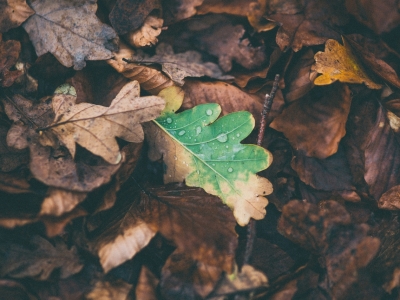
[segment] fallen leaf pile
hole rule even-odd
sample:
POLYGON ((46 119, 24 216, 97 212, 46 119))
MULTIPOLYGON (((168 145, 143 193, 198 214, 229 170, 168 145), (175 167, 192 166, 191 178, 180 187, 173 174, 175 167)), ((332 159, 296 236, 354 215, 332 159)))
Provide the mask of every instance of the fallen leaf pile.
POLYGON ((398 1, 324 0, 189 0, 102 0, 96 1, 0 0, 0 299, 102 299, 106 300, 151 299, 274 299, 398 299, 400 292, 399 226, 400 192, 400 17, 398 1), (277 90, 267 114, 262 115, 273 86, 277 90), (262 123, 268 124, 263 137, 258 137, 262 123))

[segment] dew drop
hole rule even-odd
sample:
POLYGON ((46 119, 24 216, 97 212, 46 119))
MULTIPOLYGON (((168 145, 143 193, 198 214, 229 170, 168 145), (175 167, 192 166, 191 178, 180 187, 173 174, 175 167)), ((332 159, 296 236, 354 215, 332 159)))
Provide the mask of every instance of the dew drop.
POLYGON ((226 142, 227 142, 228 138, 228 136, 224 133, 223 133, 219 135, 218 134, 217 139, 218 141, 223 143, 226 142))
POLYGON ((229 147, 230 146, 226 146, 227 150, 229 147))
POLYGON ((167 123, 170 123, 168 124, 172 123, 172 118, 168 118, 166 119, 167 123))
POLYGON ((196 133, 197 135, 201 133, 202 129, 200 126, 197 126, 196 129, 196 133))
POLYGON ((241 137, 240 136, 239 132, 238 134, 236 134, 237 137, 241 137))
POLYGON ((206 112, 207 115, 210 116, 213 114, 212 110, 210 109, 209 108, 206 112))
POLYGON ((183 136, 186 132, 185 130, 181 130, 178 134, 179 136, 183 136))
POLYGON ((230 167, 230 169, 229 167, 227 171, 230 173, 231 173, 233 172, 233 168, 230 167))
POLYGON ((194 139, 194 142, 197 142, 197 139, 194 139))
POLYGON ((214 162, 212 165, 213 166, 215 166, 214 162))

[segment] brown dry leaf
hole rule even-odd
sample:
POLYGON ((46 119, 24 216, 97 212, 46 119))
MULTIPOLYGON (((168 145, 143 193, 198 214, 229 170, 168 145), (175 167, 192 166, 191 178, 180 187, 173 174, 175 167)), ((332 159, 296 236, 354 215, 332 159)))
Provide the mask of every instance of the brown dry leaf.
POLYGON ((109 281, 97 281, 93 289, 86 295, 85 299, 92 300, 127 300, 131 299, 130 294, 133 287, 132 285, 120 279, 111 282, 109 281))
POLYGON ((188 254, 195 260, 203 261, 210 265, 217 266, 228 272, 231 272, 234 256, 234 250, 237 244, 234 218, 229 208, 223 205, 217 197, 206 194, 203 190, 198 188, 182 187, 175 185, 166 185, 165 187, 148 189, 150 195, 155 195, 156 199, 143 194, 140 201, 128 202, 129 208, 123 208, 122 212, 117 210, 112 217, 114 221, 113 226, 109 225, 95 241, 102 266, 106 272, 131 258, 139 251, 146 246, 152 237, 158 232, 167 239, 173 241, 179 250, 188 254))
POLYGON ((143 265, 140 272, 138 281, 135 290, 135 295, 137 300, 155 300, 159 299, 158 295, 157 294, 157 287, 159 283, 159 279, 157 279, 153 273, 145 266, 143 265))
POLYGON ((0 33, 5 32, 12 28, 20 26, 25 20, 35 13, 26 3, 26 0, 2 0, 0 3, 0 33))
POLYGON ((140 88, 138 81, 132 81, 124 86, 112 102, 110 106, 107 107, 86 103, 75 104, 76 98, 76 94, 72 95, 56 93, 52 100, 52 104, 55 115, 54 122, 47 127, 56 134, 60 141, 69 151, 74 158, 77 143, 94 154, 99 156, 111 164, 118 164, 122 157, 117 143, 115 138, 118 137, 129 142, 142 142, 144 137, 143 129, 140 124, 141 123, 155 119, 160 113, 165 106, 164 99, 154 96, 140 97, 140 88))
POLYGON ((400 24, 400 20, 399 5, 398 1, 394 0, 381 1, 377 0, 371 0, 367 1, 359 0, 345 0, 346 9, 360 22, 372 29, 375 33, 380 34, 387 32, 393 29, 400 24))
POLYGON ((158 41, 157 37, 161 34, 162 29, 163 25, 163 19, 159 18, 155 16, 149 15, 145 20, 142 26, 138 29, 127 34, 126 37, 127 41, 133 46, 138 48, 147 46, 151 46, 155 45, 158 41))
POLYGON ((64 65, 68 67, 74 66, 74 69, 79 70, 86 66, 86 60, 104 60, 112 57, 112 51, 117 50, 116 44, 118 40, 117 33, 109 26, 101 23, 95 15, 97 8, 96 2, 88 2, 84 0, 79 0, 72 2, 68 0, 61 0, 56 2, 49 0, 35 0, 31 5, 36 13, 24 23, 23 27, 28 33, 38 56, 50 52, 64 65))
POLYGON ((86 198, 86 193, 76 192, 59 189, 50 187, 47 192, 48 195, 44 198, 39 215, 43 215, 60 216, 71 211, 80 203, 86 198))
POLYGON ((345 138, 346 142, 348 159, 353 177, 358 185, 358 190, 365 192, 373 197, 377 202, 381 196, 391 188, 400 184, 400 180, 398 173, 400 168, 399 141, 399 132, 397 126, 391 122, 390 117, 392 114, 377 102, 374 94, 362 94, 355 99, 354 111, 349 115, 348 132, 348 137, 345 138), (362 189, 364 185, 367 189, 362 189))
POLYGON ((149 57, 140 53, 136 56, 132 58, 134 62, 143 63, 156 63, 162 65, 162 69, 166 75, 172 79, 177 85, 184 85, 184 78, 189 77, 198 77, 207 76, 213 78, 224 80, 233 78, 232 76, 224 75, 218 65, 211 62, 203 62, 200 53, 196 51, 187 51, 183 53, 174 53, 172 46, 161 42, 156 48, 156 52, 154 56, 149 57))
POLYGON ((128 63, 122 59, 128 59, 135 55, 134 51, 124 44, 120 42, 120 48, 118 52, 114 54, 114 58, 107 61, 107 63, 117 70, 116 71, 120 73, 131 80, 137 80, 140 84, 143 89, 153 94, 157 94, 166 87, 173 86, 174 82, 161 72, 154 68, 140 65, 141 64, 128 63))
POLYGON ((196 7, 201 5, 204 0, 170 0, 168 1, 162 1, 163 15, 166 25, 169 25, 176 22, 189 18, 197 13, 196 7))
POLYGON ((14 82, 22 73, 22 72, 18 70, 10 71, 10 68, 14 66, 18 59, 21 49, 21 45, 19 41, 10 40, 5 42, 2 41, 2 35, 0 32, 0 85, 3 87, 7 87, 11 86, 14 82))
POLYGON ((354 38, 358 38, 359 41, 351 39, 353 37, 346 38, 350 45, 355 51, 359 55, 357 55, 365 65, 366 65, 377 75, 384 80, 388 82, 398 88, 400 88, 400 80, 395 70, 387 63, 382 59, 378 57, 373 53, 369 51, 365 44, 369 44, 376 45, 376 41, 370 41, 366 39, 361 36, 357 36, 354 38), (363 45, 358 43, 363 41, 363 45))
POLYGON ((70 250, 60 237, 53 240, 54 245, 49 241, 39 236, 34 236, 29 241, 30 247, 8 242, 2 245, 0 249, 0 254, 2 257, 0 264, 0 272, 1 276, 9 276, 15 278, 19 278, 32 277, 38 280, 48 280, 54 270, 59 269, 60 273, 59 278, 66 278, 81 271, 83 265, 79 259, 76 247, 72 246, 70 250))
POLYGON ((161 290, 164 296, 167 300, 182 299, 198 299, 200 296, 202 300, 211 293, 223 273, 222 267, 207 264, 207 262, 194 260, 190 254, 177 250, 175 250, 168 258, 162 269, 161 280, 161 290))
POLYGON ((248 20, 250 24, 256 31, 256 32, 260 32, 272 30, 274 28, 278 25, 276 22, 272 22, 266 19, 264 16, 266 12, 267 8, 267 4, 269 4, 267 0, 259 0, 254 2, 250 3, 249 8, 247 15, 248 20))
POLYGON ((222 109, 222 115, 226 115, 233 112, 244 110, 249 111, 254 117, 256 119, 255 124, 258 125, 263 107, 263 97, 245 92, 242 90, 228 83, 218 81, 206 82, 188 79, 183 87, 183 90, 185 94, 182 106, 183 109, 188 109, 200 104, 209 103, 219 103, 222 109))
POLYGON ((109 15, 110 22, 112 26, 119 35, 122 35, 135 30, 139 29, 143 24, 147 22, 146 20, 151 12, 156 9, 158 10, 161 8, 159 0, 117 0, 109 15))
MULTIPOLYGON (((202 28, 194 33, 200 49, 218 57, 218 63, 224 72, 229 72, 232 68, 233 61, 248 69, 255 69, 264 63, 267 59, 264 46, 253 47, 251 44, 249 39, 244 37, 245 31, 243 25, 233 25, 229 18, 222 16, 218 18, 216 23, 212 18, 216 18, 212 15, 207 15, 196 21, 205 24, 213 24, 205 30, 202 28), (229 35, 225 34, 229 31, 229 35)), ((189 28, 193 31, 194 28, 189 28)))
POLYGON ((12 97, 6 97, 3 101, 7 115, 14 123, 8 131, 7 140, 7 146, 19 149, 30 148, 30 169, 34 177, 47 185, 77 192, 88 192, 110 181, 111 177, 118 169, 121 165, 110 165, 103 160, 86 154, 80 155, 74 161, 66 149, 61 147, 56 149, 42 145, 40 139, 49 140, 54 136, 49 132, 45 132, 40 136, 35 129, 48 126, 54 119, 54 112, 51 106, 51 102, 49 98, 42 99, 39 103, 35 103, 19 95, 15 95, 12 97))
POLYGON ((337 152, 339 142, 346 132, 345 127, 350 108, 351 101, 350 90, 346 85, 337 83, 326 87, 316 87, 303 98, 293 103, 287 108, 271 123, 271 127, 279 131, 283 132, 295 149, 304 151, 307 156, 311 156, 323 159, 337 152))
POLYGON ((282 25, 277 32, 276 41, 282 51, 290 47, 297 52, 304 46, 310 46, 322 44, 329 38, 338 38, 339 36, 335 28, 346 24, 348 18, 342 1, 316 0, 304 1, 290 0, 284 1, 271 1, 268 8, 266 18, 273 21, 277 22, 282 25))
POLYGON ((396 210, 400 209, 400 186, 396 185, 384 193, 383 193, 378 202, 378 207, 382 209, 396 210))
POLYGON ((380 245, 380 239, 368 236, 369 227, 365 224, 357 225, 352 223, 350 215, 343 206, 334 201, 325 201, 320 203, 319 206, 305 202, 297 201, 292 201, 283 208, 282 215, 278 224, 278 229, 284 236, 305 248, 314 252, 323 258, 319 260, 321 263, 321 267, 326 268, 327 276, 327 285, 326 287, 333 298, 341 298, 354 282, 358 280, 358 270, 368 265, 378 252, 380 245))
POLYGON ((37 298, 28 292, 26 288, 20 283, 19 282, 8 279, 1 279, 0 282, 0 295, 2 295, 3 299, 25 300, 38 300, 38 298, 37 298))
POLYGON ((203 0, 201 5, 197 6, 196 9, 198 15, 203 14, 207 14, 211 13, 218 14, 227 14, 246 17, 250 8, 248 4, 252 2, 248 0, 233 0, 227 1, 203 0))
POLYGON ((315 59, 315 65, 314 70, 322 74, 314 80, 314 85, 325 85, 330 84, 338 80, 338 81, 348 83, 365 83, 370 89, 378 89, 382 88, 382 85, 376 83, 369 77, 364 69, 352 52, 351 48, 345 39, 343 39, 343 46, 341 45, 335 40, 326 40, 325 48, 325 52, 317 52, 314 57, 315 59))
POLYGON ((234 295, 234 294, 246 292, 258 288, 266 288, 269 286, 268 279, 263 273, 255 269, 253 266, 246 264, 242 266, 241 271, 234 276, 232 275, 228 276, 226 275, 211 296, 210 299, 217 300, 221 300, 226 299, 225 297, 230 294, 234 295))

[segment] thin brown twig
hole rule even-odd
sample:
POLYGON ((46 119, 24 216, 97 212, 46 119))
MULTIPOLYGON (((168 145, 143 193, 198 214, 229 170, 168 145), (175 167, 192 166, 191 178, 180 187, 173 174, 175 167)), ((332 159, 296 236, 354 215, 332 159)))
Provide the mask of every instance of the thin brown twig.
MULTIPOLYGON (((264 136, 265 130, 267 123, 267 119, 271 110, 272 105, 278 86, 280 76, 276 73, 273 85, 270 95, 266 94, 263 108, 262 115, 259 132, 257 140, 257 146, 261 146, 264 136)), ((246 247, 244 257, 243 264, 248 264, 250 260, 253 250, 254 243, 256 235, 256 221, 253 219, 251 219, 248 225, 247 230, 247 236, 246 247)))

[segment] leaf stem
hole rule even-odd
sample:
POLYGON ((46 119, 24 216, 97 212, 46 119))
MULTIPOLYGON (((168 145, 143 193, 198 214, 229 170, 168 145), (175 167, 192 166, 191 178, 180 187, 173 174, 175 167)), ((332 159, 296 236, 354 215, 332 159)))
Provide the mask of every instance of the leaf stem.
MULTIPOLYGON (((276 92, 278 88, 278 84, 280 75, 276 73, 273 85, 270 95, 266 94, 264 102, 263 110, 261 115, 262 115, 259 132, 257 140, 257 146, 261 146, 263 140, 268 117, 271 110, 272 105, 276 92)), ((244 257, 243 265, 248 264, 252 255, 254 243, 256 235, 256 221, 251 218, 247 228, 247 239, 244 257)))

